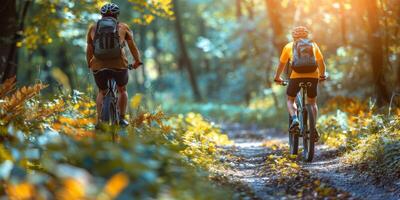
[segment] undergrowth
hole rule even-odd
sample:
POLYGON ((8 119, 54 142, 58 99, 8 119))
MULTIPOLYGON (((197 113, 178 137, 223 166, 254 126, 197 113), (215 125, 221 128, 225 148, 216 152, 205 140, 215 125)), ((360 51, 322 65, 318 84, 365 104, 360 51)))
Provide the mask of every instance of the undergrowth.
POLYGON ((368 172, 378 178, 400 179, 400 109, 395 110, 394 114, 390 116, 376 112, 368 103, 355 99, 342 97, 338 97, 325 104, 327 105, 322 111, 323 115, 319 118, 319 126, 322 136, 321 138, 324 143, 332 147, 343 147, 345 150, 344 161, 358 167, 363 171, 368 172))
POLYGON ((240 104, 237 105, 233 104, 204 103, 192 103, 180 102, 178 107, 177 104, 170 104, 164 103, 163 107, 167 112, 174 113, 189 113, 191 112, 200 113, 204 116, 213 120, 224 123, 239 123, 249 125, 256 125, 262 127, 278 128, 283 130, 286 129, 287 124, 287 111, 285 111, 283 107, 278 109, 273 106, 268 104, 268 107, 257 105, 261 103, 258 100, 257 102, 253 102, 248 106, 240 104))
POLYGON ((12 199, 112 199, 116 198, 129 199, 233 199, 233 193, 229 188, 218 186, 210 181, 210 172, 214 168, 223 167, 218 159, 220 147, 230 143, 226 135, 221 134, 220 130, 203 119, 201 115, 192 113, 169 118, 160 110, 152 112, 138 111, 130 120, 131 124, 125 131, 112 128, 106 131, 94 131, 95 103, 83 94, 76 92, 70 96, 63 96, 50 100, 42 99, 38 93, 47 86, 39 84, 14 91, 10 82, 0 88, 0 138, 3 142, 0 146, 0 196, 7 196, 12 199))

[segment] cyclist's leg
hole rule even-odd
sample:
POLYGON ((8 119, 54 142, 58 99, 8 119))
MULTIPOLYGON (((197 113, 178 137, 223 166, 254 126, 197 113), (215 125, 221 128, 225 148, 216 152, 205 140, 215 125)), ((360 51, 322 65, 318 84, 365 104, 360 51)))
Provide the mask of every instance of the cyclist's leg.
POLYGON ((317 119, 318 113, 317 97, 311 98, 308 97, 307 100, 308 104, 310 104, 312 109, 313 115, 315 118, 316 119, 317 119))
POLYGON ((127 94, 126 86, 118 86, 118 92, 119 94, 118 103, 120 114, 120 116, 124 118, 124 117, 126 113, 128 97, 128 92, 127 94))
POLYGON ((104 90, 99 89, 99 90, 96 100, 97 116, 97 122, 100 122, 100 114, 102 110, 102 106, 104 97, 107 90, 106 89, 104 90))
POLYGON ((95 74, 94 75, 95 81, 97 86, 99 90, 96 100, 97 116, 97 122, 100 122, 100 114, 102 109, 103 99, 108 88, 107 84, 108 76, 107 72, 106 71, 102 71, 95 74))
POLYGON ((299 126, 299 122, 297 114, 297 106, 295 102, 297 94, 300 91, 299 82, 301 80, 297 79, 290 79, 289 84, 287 90, 287 108, 291 118, 291 123, 289 126, 289 127, 292 131, 292 129, 299 126))
POLYGON ((287 108, 290 115, 291 116, 297 116, 297 106, 295 103, 295 101, 297 94, 300 90, 299 83, 300 79, 290 79, 289 82, 289 86, 288 84, 286 95, 287 93, 287 108))
POLYGON ((317 89, 318 87, 318 79, 309 79, 308 81, 312 83, 312 85, 307 91, 307 103, 311 105, 313 117, 314 116, 316 120, 317 119, 318 113, 317 97, 318 93, 317 89))
POLYGON ((127 91, 126 86, 128 83, 129 78, 128 74, 128 70, 124 70, 122 71, 113 73, 114 78, 117 84, 118 94, 119 92, 118 105, 120 113, 120 115, 123 119, 125 116, 127 107, 128 95, 127 91))
MULTIPOLYGON (((318 114, 317 96, 318 94, 318 79, 312 79, 308 80, 312 83, 312 85, 307 91, 307 103, 311 105, 312 113, 314 117, 315 120, 317 120, 318 114)), ((320 136, 319 137, 319 133, 315 130, 316 136, 315 141, 318 141, 320 136)))
POLYGON ((295 99, 296 97, 287 96, 287 108, 290 115, 290 116, 294 116, 297 115, 297 105, 295 103, 295 99))

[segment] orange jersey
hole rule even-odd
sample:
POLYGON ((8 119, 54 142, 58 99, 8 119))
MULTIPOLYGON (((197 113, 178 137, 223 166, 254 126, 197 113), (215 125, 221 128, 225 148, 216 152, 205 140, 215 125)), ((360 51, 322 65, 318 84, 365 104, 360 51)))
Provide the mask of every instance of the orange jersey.
MULTIPOLYGON (((87 58, 90 69, 95 70, 97 70, 105 68, 126 69, 127 69, 128 65, 128 60, 122 48, 121 51, 121 57, 116 59, 104 60, 97 59, 94 55, 93 48, 88 48, 87 54, 87 58)), ((119 23, 119 32, 120 44, 124 44, 126 40, 128 42, 134 41, 133 40, 133 36, 132 32, 127 24, 123 23, 119 23)), ((87 35, 87 45, 91 45, 92 47, 95 34, 95 25, 91 25, 89 28, 87 35)))
MULTIPOLYGON (((286 63, 290 60, 291 62, 293 59, 293 42, 289 42, 284 48, 280 57, 280 62, 282 63, 286 63)), ((307 73, 298 73, 292 70, 292 72, 290 76, 290 79, 301 78, 319 78, 319 66, 315 72, 307 73)), ((314 44, 314 49, 313 47, 315 57, 317 61, 319 61, 323 59, 323 56, 317 44, 316 43, 312 43, 314 44)))

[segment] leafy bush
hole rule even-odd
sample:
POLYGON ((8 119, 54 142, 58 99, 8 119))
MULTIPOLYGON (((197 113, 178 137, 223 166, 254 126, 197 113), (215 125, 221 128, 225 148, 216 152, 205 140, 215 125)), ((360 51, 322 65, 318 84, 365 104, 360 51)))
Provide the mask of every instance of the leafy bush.
POLYGON ((241 105, 228 104, 206 103, 203 104, 199 103, 189 103, 179 102, 181 103, 169 104, 164 104, 163 107, 167 112, 174 113, 189 113, 191 112, 200 113, 206 117, 220 122, 229 123, 239 123, 251 125, 255 124, 264 127, 273 127, 277 128, 286 129, 287 123, 287 111, 282 108, 278 110, 272 107, 266 108, 261 108, 256 105, 248 107, 249 106, 241 105), (175 105, 179 104, 179 106, 175 105))
POLYGON ((344 147, 346 150, 345 161, 358 166, 364 170, 365 169, 378 177, 384 176, 389 177, 400 177, 400 110, 393 116, 386 116, 381 114, 377 114, 368 106, 367 102, 340 97, 334 99, 323 111, 324 114, 319 118, 319 127, 322 141, 326 144, 335 147, 344 147))
POLYGON ((6 195, 13 198, 77 199, 90 198, 112 199, 117 198, 136 198, 140 199, 161 198, 184 199, 221 199, 232 198, 232 191, 227 188, 222 188, 209 181, 210 172, 213 168, 222 167, 218 160, 219 147, 230 142, 226 135, 221 134, 219 129, 206 121, 199 115, 194 113, 171 118, 166 117, 163 112, 159 111, 153 113, 145 112, 140 112, 134 117, 130 119, 132 125, 127 130, 119 130, 111 127, 108 131, 92 131, 94 120, 94 103, 82 94, 77 92, 72 96, 59 98, 51 101, 41 100, 36 96, 42 87, 34 86, 35 90, 21 89, 0 102, 0 113, 12 117, 8 118, 2 118, 1 124, 0 167, 0 196, 6 195), (14 107, 18 108, 18 115, 4 109, 13 102, 16 97, 19 103, 13 103, 14 107), (32 121, 27 120, 32 113, 36 116, 32 121), (27 98, 19 98, 19 93, 24 94, 27 98))

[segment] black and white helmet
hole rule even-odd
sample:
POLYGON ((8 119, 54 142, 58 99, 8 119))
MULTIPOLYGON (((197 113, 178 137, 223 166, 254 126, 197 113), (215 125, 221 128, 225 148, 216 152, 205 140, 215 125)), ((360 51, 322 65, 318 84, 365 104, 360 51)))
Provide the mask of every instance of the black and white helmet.
POLYGON ((108 3, 104 5, 101 9, 101 14, 104 15, 118 15, 120 13, 120 9, 118 5, 114 3, 108 3))

